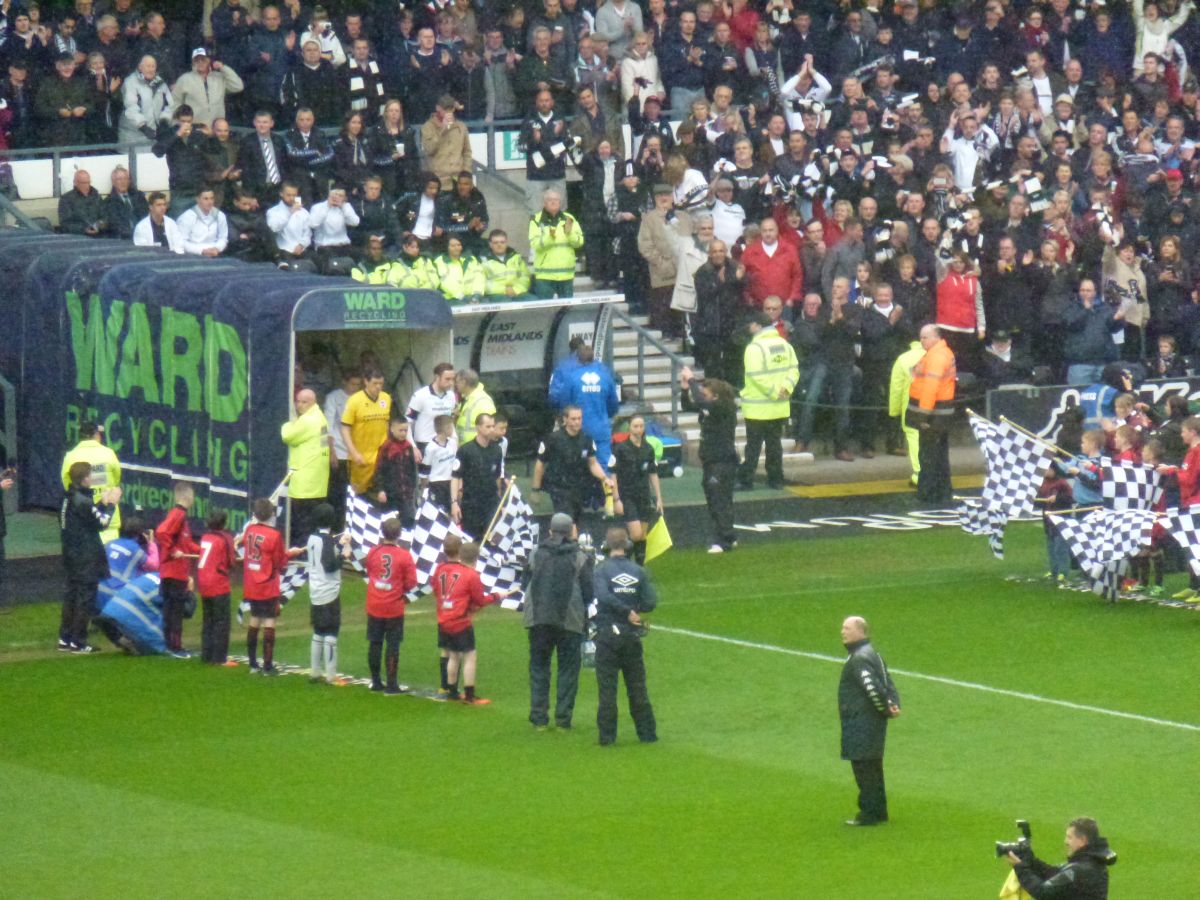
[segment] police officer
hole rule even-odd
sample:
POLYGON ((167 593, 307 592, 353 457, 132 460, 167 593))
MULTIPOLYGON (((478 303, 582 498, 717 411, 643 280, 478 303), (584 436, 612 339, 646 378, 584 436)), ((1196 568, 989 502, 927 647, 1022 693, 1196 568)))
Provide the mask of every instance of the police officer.
POLYGON ((873 826, 888 821, 888 815, 883 770, 884 748, 888 719, 900 716, 899 696, 883 661, 870 643, 868 625, 865 619, 854 615, 843 621, 840 638, 850 656, 844 665, 838 690, 838 703, 841 722, 841 757, 851 762, 859 792, 859 814, 845 823, 852 826, 873 826))
MULTIPOLYGON (((94 422, 82 422, 79 427, 79 441, 65 456, 62 464, 61 475, 64 490, 70 490, 69 470, 75 462, 88 462, 92 470, 90 482, 95 502, 100 503, 100 497, 110 488, 119 486, 121 481, 121 467, 115 452, 103 444, 104 428, 94 422)), ((121 519, 119 504, 113 511, 106 527, 101 534, 101 541, 105 544, 119 536, 121 519)))
POLYGON ((742 408, 746 429, 746 447, 738 478, 740 489, 751 489, 761 449, 765 446, 767 481, 770 487, 780 490, 784 485, 782 458, 782 434, 790 413, 790 399, 799 379, 799 368, 795 352, 788 340, 781 337, 767 313, 759 312, 752 316, 747 326, 751 339, 744 353, 744 386, 741 392, 742 408))
POLYGON ((540 442, 534 470, 532 487, 534 491, 548 490, 555 512, 565 512, 577 523, 593 494, 594 480, 610 485, 612 480, 606 476, 597 459, 595 442, 582 431, 583 413, 580 407, 571 405, 563 409, 563 426, 540 442))
POLYGON ((594 593, 597 606, 595 663, 598 691, 597 722, 601 746, 615 743, 617 728, 617 697, 618 675, 623 674, 632 717, 639 740, 646 744, 657 740, 654 713, 648 696, 641 635, 646 631, 640 614, 654 610, 657 604, 657 596, 646 572, 626 556, 631 543, 626 528, 618 526, 607 529, 606 540, 608 558, 595 568, 594 593))
POLYGON ((491 413, 480 413, 475 419, 472 430, 475 439, 459 447, 452 471, 451 486, 451 516, 473 538, 482 541, 494 515, 503 489, 503 458, 499 444, 492 442, 494 421, 491 413))
POLYGON ((317 506, 326 502, 330 473, 330 438, 327 420, 317 400, 315 392, 306 388, 297 392, 295 402, 296 418, 281 425, 281 439, 288 447, 288 467, 292 474, 288 484, 288 493, 291 510, 290 529, 292 546, 302 546, 312 532, 312 515, 317 506))

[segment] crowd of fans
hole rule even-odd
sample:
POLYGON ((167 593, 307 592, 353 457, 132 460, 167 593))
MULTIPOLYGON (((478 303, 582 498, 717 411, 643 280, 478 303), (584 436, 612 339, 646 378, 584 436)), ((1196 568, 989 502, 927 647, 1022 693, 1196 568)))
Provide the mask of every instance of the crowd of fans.
POLYGON ((578 250, 595 282, 619 288, 668 335, 687 336, 707 374, 739 384, 739 326, 750 312, 767 311, 799 351, 803 371, 792 431, 807 444, 818 405, 837 406, 837 453, 873 451, 892 366, 928 321, 942 328, 959 366, 988 385, 1035 380, 1087 384, 1114 360, 1185 372, 1200 343, 1200 301, 1188 252, 1196 230, 1197 82, 1187 63, 1200 52, 1200 24, 1189 0, 1152 3, 901 2, 883 9, 851 2, 565 0, 260 7, 246 0, 221 0, 201 22, 172 22, 127 0, 99 9, 77 0, 74 9, 53 16, 12 4, 4 14, 2 127, 10 147, 113 139, 149 142, 170 164, 170 199, 151 195, 149 207, 121 175, 108 199, 93 197, 83 172, 63 201, 63 230, 125 236, 187 252, 281 260, 404 287, 440 286, 450 299, 570 295, 578 250), (486 200, 470 178, 469 120, 521 120, 519 143, 526 155, 532 272, 503 232, 489 231, 486 200), (230 124, 255 129, 238 139, 230 124))

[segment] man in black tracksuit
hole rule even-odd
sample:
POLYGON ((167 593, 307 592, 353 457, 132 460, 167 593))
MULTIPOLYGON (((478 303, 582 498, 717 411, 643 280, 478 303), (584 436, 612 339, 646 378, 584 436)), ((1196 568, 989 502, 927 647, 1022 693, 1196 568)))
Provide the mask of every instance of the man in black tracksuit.
POLYGON ((587 608, 593 597, 593 561, 591 555, 579 547, 574 522, 564 513, 556 513, 551 517, 549 535, 534 551, 530 563, 523 619, 530 641, 530 722, 540 731, 549 725, 550 660, 556 653, 558 662, 555 719, 558 728, 570 728, 581 666, 581 644, 587 608))
POLYGON ((61 545, 63 564, 67 577, 67 587, 63 602, 58 646, 58 650, 79 653, 91 653, 96 651, 88 644, 87 635, 89 621, 94 612, 96 592, 100 581, 108 575, 108 563, 100 535, 108 526, 120 497, 120 487, 114 487, 104 492, 99 503, 94 502, 92 489, 90 485, 91 465, 86 462, 77 462, 68 469, 69 486, 64 495, 60 510, 61 545))
POLYGON ((657 740, 654 714, 648 695, 641 637, 645 630, 640 614, 654 610, 658 598, 646 572, 626 556, 630 544, 628 532, 622 527, 608 528, 606 539, 609 557, 594 569, 594 593, 597 606, 595 663, 599 700, 597 718, 600 745, 609 745, 615 742, 617 729, 617 686, 619 673, 624 675, 630 710, 640 742, 649 743, 657 740))
POLYGON ((1009 856, 1022 888, 1037 900, 1107 900, 1109 879, 1107 867, 1117 861, 1106 839, 1100 836, 1096 820, 1082 816, 1071 821, 1067 828, 1065 843, 1070 853, 1065 865, 1058 867, 1046 863, 1034 856, 1024 859, 1010 852, 1009 856))
POLYGON ((888 719, 900 715, 899 696, 884 663, 869 641, 867 621, 854 615, 843 622, 840 636, 850 656, 844 665, 838 691, 838 703, 841 722, 841 757, 851 762, 859 792, 859 814, 845 824, 857 826, 877 825, 888 821, 888 815, 883 770, 884 747, 888 719))
POLYGON ((702 484, 713 528, 713 538, 709 553, 730 551, 735 543, 733 495, 739 460, 735 444, 737 409, 732 387, 727 382, 717 379, 702 381, 693 377, 692 371, 685 365, 680 374, 682 391, 681 398, 684 410, 698 410, 701 429, 699 454, 702 465, 702 484))

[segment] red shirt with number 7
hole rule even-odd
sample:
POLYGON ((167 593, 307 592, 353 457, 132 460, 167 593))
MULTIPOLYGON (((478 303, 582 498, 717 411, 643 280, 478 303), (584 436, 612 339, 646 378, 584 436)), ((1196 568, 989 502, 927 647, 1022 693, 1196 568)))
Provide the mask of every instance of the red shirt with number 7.
POLYGON ((402 617, 405 612, 405 594, 417 586, 417 571, 412 555, 408 550, 395 544, 382 543, 370 551, 365 562, 367 583, 366 614, 379 618, 402 617))

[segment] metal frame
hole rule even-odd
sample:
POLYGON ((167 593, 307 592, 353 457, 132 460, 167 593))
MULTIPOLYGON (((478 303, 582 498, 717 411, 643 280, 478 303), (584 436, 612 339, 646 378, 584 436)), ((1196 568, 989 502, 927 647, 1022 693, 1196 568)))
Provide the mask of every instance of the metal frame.
MULTIPOLYGON (((0 430, 0 443, 4 448, 6 459, 13 465, 18 458, 16 415, 16 390, 13 384, 0 375, 0 394, 3 398, 3 413, 2 430, 0 430)), ((3 492, 2 502, 6 513, 12 515, 17 511, 18 501, 15 489, 3 492)))
POLYGON ((629 314, 614 307, 612 311, 614 316, 618 318, 637 334, 637 386, 639 402, 645 403, 645 349, 647 342, 671 361, 671 407, 670 420, 672 429, 678 429, 680 406, 679 392, 677 388, 679 372, 686 364, 681 356, 668 348, 663 342, 650 334, 648 330, 633 320, 629 314))

